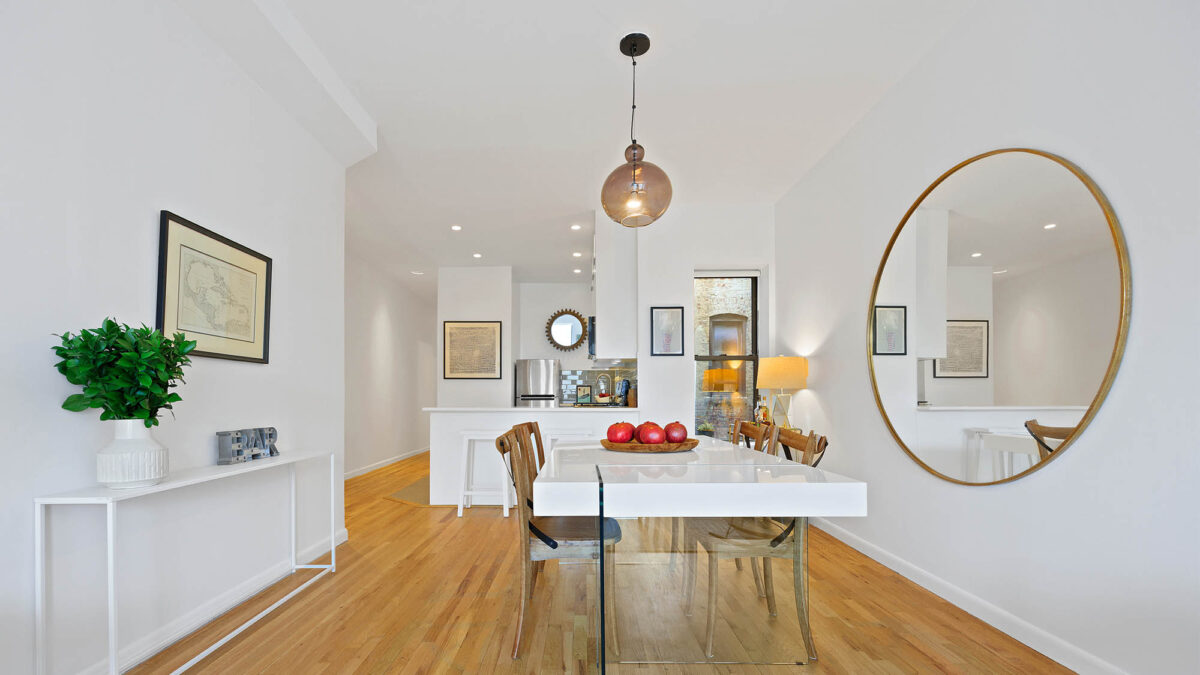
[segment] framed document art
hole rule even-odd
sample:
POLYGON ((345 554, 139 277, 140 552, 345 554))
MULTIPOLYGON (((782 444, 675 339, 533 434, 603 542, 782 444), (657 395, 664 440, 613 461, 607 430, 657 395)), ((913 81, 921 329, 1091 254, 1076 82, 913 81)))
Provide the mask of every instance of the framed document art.
POLYGON ((684 318, 684 309, 681 305, 676 307, 651 307, 651 356, 673 355, 680 356, 684 354, 683 328, 684 318))
POLYGON ((872 355, 906 355, 906 306, 877 306, 873 308, 872 355))
POLYGON ((443 321, 443 379, 501 379, 501 321, 443 321))
POLYGON ((946 358, 934 359, 933 378, 989 378, 989 322, 985 320, 952 320, 947 322, 946 358))
POLYGON ((272 259, 167 211, 162 211, 160 219, 160 245, 156 328, 166 335, 181 332, 198 343, 193 355, 268 364, 272 259))

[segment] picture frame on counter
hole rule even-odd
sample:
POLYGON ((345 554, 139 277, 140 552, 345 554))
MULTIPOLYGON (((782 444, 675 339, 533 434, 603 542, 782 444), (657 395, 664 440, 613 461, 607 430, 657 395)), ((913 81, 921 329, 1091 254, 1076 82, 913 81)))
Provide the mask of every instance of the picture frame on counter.
POLYGON ((198 345, 190 355, 267 364, 269 359, 272 259, 249 248, 164 209, 160 214, 160 236, 156 320, 156 328, 165 335, 181 332, 198 345))
POLYGON ((986 320, 948 320, 947 324, 946 357, 933 360, 933 378, 973 378, 980 379, 989 377, 990 322, 986 320))
POLYGON ((589 385, 576 385, 576 397, 575 402, 578 404, 592 403, 592 387, 589 385))
POLYGON ((501 379, 502 349, 502 321, 443 321, 443 379, 501 379))
POLYGON ((659 306, 650 308, 651 350, 651 356, 684 356, 684 306, 659 306))

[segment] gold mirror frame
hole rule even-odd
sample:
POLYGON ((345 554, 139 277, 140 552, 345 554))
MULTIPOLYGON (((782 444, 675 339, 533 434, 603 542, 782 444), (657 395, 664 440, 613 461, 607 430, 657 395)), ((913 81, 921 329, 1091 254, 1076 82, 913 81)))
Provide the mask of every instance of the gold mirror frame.
POLYGON ((552 314, 547 322, 545 332, 548 340, 552 346, 562 351, 572 351, 578 348, 586 341, 588 334, 588 328, 587 323, 583 316, 577 311, 569 309, 560 309, 552 314), (575 318, 580 322, 581 328, 581 333, 579 338, 572 344, 568 346, 561 345, 554 340, 552 333, 552 327, 556 319, 564 316, 571 316, 575 318))
POLYGON ((1080 168, 1065 158, 1048 152, 1026 148, 1005 148, 982 153, 961 162, 944 173, 923 191, 910 207, 894 231, 884 251, 874 279, 868 305, 866 340, 868 369, 875 403, 888 430, 901 449, 924 470, 948 482, 970 486, 998 485, 1020 479, 1044 467, 1061 455, 1085 430, 1105 400, 1118 371, 1123 355, 1130 322, 1132 292, 1129 256, 1121 227, 1111 205, 1096 183, 1080 168), (985 158, 1006 153, 1027 153, 1054 161, 1068 170, 1085 185, 1104 213, 1116 251, 1121 285, 1120 314, 1117 334, 1105 376, 1096 394, 1076 428, 1048 457, 1022 472, 1000 480, 985 482, 970 482, 954 478, 937 471, 924 462, 908 447, 895 430, 881 400, 875 373, 871 346, 874 329, 874 307, 883 272, 898 237, 912 215, 931 192, 952 175, 961 169, 985 158))

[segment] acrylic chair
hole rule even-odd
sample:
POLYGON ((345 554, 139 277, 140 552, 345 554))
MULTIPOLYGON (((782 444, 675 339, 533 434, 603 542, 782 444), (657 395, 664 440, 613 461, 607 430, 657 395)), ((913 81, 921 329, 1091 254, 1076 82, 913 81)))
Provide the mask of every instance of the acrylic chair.
MULTIPOLYGON (((817 654, 809 620, 807 551, 808 541, 808 518, 701 518, 688 521, 688 548, 696 552, 696 543, 704 547, 708 558, 708 598, 705 653, 712 658, 716 618, 719 560, 750 557, 757 573, 757 560, 762 559, 762 586, 759 597, 765 597, 769 614, 777 617, 771 558, 788 558, 792 560, 793 584, 797 614, 808 660, 817 660, 817 654)), ((811 466, 822 458, 828 445, 827 439, 814 433, 804 434, 798 431, 774 427, 769 430, 769 440, 763 451, 776 456, 781 448, 796 452, 801 462, 811 466)), ((687 591, 686 612, 691 613, 696 582, 696 566, 693 560, 688 568, 685 583, 687 591)))

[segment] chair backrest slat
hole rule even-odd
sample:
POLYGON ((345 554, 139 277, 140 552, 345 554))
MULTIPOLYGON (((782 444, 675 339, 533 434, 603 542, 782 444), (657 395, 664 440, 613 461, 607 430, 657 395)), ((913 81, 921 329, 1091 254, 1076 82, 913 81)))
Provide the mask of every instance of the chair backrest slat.
POLYGON ((531 448, 536 447, 536 466, 539 473, 545 462, 545 453, 539 423, 534 421, 517 424, 512 428, 520 434, 521 443, 526 447, 531 448))
MULTIPOLYGON (((518 521, 526 524, 532 516, 532 485, 536 471, 532 465, 532 454, 522 445, 519 432, 514 428, 498 437, 495 442, 496 448, 507 461, 516 493, 516 508, 520 517, 518 521)), ((522 536, 524 536, 524 525, 522 525, 522 536)))
POLYGON ((738 420, 735 424, 732 442, 738 445, 744 445, 748 448, 758 451, 767 451, 772 425, 757 425, 749 421, 738 420))

